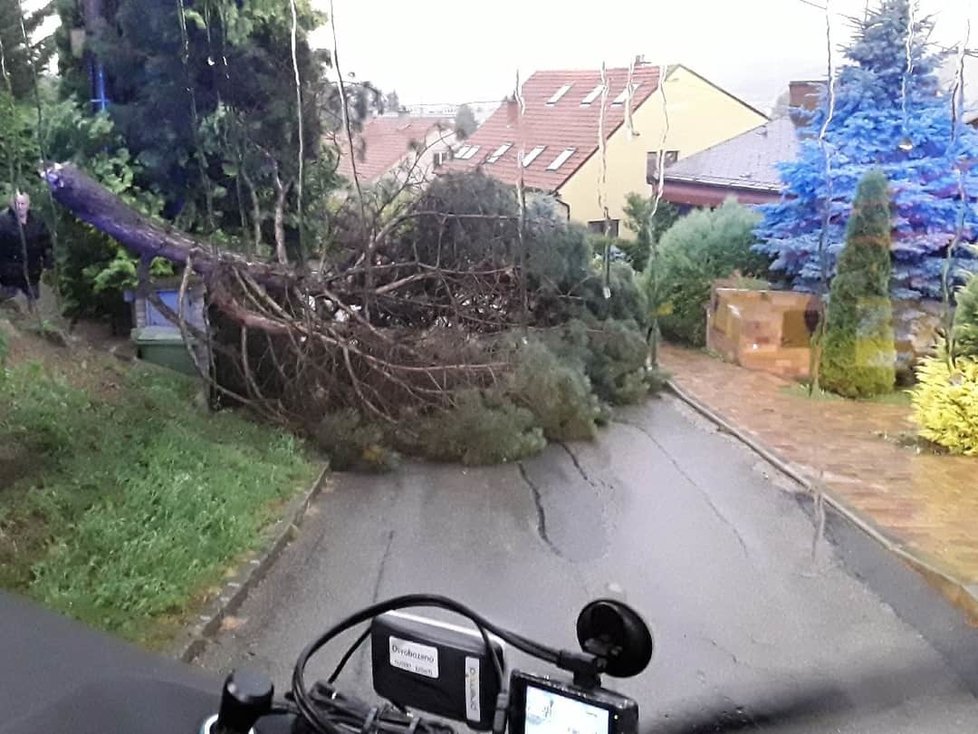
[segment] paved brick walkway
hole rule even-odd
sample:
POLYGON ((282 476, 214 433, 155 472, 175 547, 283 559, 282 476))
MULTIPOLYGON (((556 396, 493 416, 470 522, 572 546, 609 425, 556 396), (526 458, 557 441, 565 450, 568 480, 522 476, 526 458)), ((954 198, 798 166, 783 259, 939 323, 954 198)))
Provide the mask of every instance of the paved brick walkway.
POLYGON ((678 386, 825 488, 827 493, 881 533, 891 543, 955 580, 960 587, 942 589, 975 615, 978 598, 978 459, 935 455, 900 444, 900 437, 908 438, 915 433, 908 406, 838 400, 813 400, 786 390, 792 384, 772 375, 743 369, 700 352, 668 346, 661 351, 661 363, 678 386))

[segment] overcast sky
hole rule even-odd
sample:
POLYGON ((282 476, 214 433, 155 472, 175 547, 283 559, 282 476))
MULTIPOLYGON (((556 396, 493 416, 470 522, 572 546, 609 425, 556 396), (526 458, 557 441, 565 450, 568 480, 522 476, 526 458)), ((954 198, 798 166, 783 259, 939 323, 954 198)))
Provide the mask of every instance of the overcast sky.
MULTIPOLYGON (((602 0, 574 3, 564 0, 496 0, 477 2, 462 0, 333 0, 343 70, 387 90, 396 89, 403 104, 497 101, 512 90, 517 69, 525 76, 537 69, 597 68, 603 60, 610 66, 624 66, 639 53, 652 63, 682 63, 766 111, 791 79, 824 78, 826 66, 825 12, 813 6, 827 0, 602 0)), ((937 17, 936 40, 947 46, 959 43, 965 36, 965 20, 970 17, 973 29, 969 46, 978 49, 978 3, 967 0, 921 0, 922 11, 937 17)), ((867 0, 832 0, 834 41, 842 43, 850 32, 843 15, 863 14, 867 0)), ((328 47, 333 42, 327 28, 315 35, 315 43, 328 47)), ((330 0, 312 0, 315 5, 328 12, 330 0)))

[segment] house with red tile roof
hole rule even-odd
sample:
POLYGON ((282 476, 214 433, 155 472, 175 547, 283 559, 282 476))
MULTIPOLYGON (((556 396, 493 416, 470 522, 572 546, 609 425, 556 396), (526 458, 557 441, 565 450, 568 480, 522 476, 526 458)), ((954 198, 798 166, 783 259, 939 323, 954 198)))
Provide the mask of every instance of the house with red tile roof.
POLYGON ((351 155, 349 143, 342 134, 337 136, 336 144, 340 154, 337 172, 352 183, 355 171, 360 184, 374 184, 386 177, 395 177, 401 180, 423 181, 449 157, 455 138, 452 119, 439 116, 424 116, 396 114, 376 116, 368 120, 354 137, 354 147, 351 155))
POLYGON ((595 232, 604 231, 606 218, 612 232, 624 237, 634 236, 625 226, 623 209, 630 191, 648 195, 659 177, 656 168, 660 160, 670 163, 767 122, 767 116, 682 65, 662 66, 636 62, 632 67, 573 71, 537 71, 524 82, 518 96, 503 103, 456 152, 442 170, 480 170, 511 185, 521 181, 527 189, 554 194, 567 211, 569 219, 588 225, 595 232))

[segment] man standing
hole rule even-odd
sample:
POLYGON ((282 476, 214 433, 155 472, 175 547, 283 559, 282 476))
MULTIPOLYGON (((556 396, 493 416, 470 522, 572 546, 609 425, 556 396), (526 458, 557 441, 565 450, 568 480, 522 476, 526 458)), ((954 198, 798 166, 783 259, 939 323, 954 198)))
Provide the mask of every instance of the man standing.
POLYGON ((31 304, 40 297, 39 283, 43 271, 54 267, 51 236, 44 222, 30 212, 30 196, 18 191, 11 199, 9 208, 0 216, 0 301, 15 297, 18 292, 23 292, 31 304))

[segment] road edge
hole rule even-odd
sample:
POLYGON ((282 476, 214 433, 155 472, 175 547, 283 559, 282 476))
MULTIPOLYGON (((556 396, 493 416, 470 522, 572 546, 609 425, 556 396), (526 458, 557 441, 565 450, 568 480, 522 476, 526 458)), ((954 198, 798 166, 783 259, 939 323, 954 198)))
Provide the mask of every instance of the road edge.
POLYGON ((780 472, 804 488, 813 499, 819 494, 825 502, 834 512, 919 573, 952 604, 964 612, 970 624, 978 626, 978 586, 968 584, 937 567, 929 561, 889 538, 868 519, 862 516, 828 491, 818 492, 802 468, 780 456, 761 442, 723 417, 709 406, 670 379, 665 382, 669 392, 721 429, 745 445, 780 472))
POLYGON ((323 491, 326 486, 330 467, 326 463, 311 486, 304 492, 292 500, 270 531, 272 538, 270 542, 238 567, 224 585, 221 592, 212 600, 198 616, 197 620, 174 645, 171 656, 188 663, 193 662, 205 649, 226 618, 239 608, 250 592, 266 575, 274 563, 292 540, 303 521, 312 503, 323 491))

